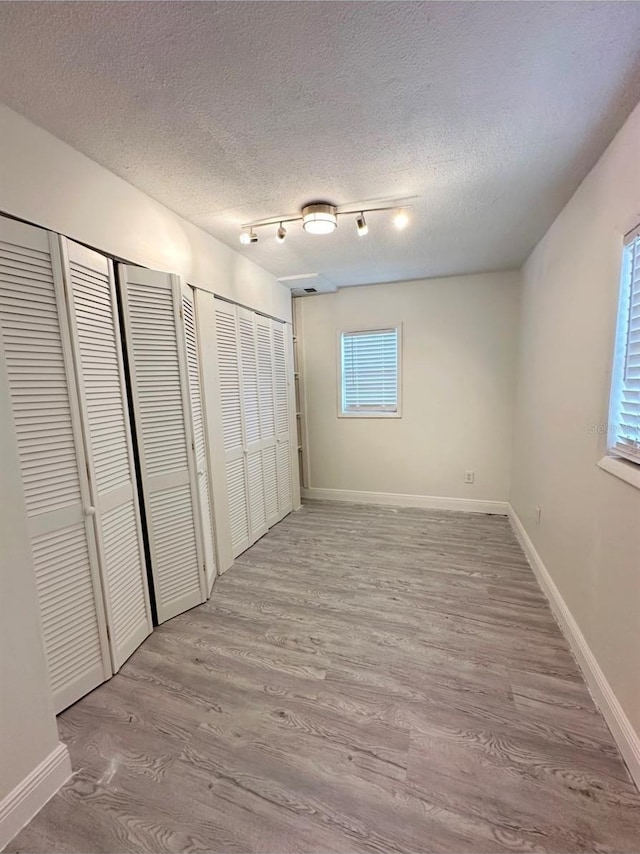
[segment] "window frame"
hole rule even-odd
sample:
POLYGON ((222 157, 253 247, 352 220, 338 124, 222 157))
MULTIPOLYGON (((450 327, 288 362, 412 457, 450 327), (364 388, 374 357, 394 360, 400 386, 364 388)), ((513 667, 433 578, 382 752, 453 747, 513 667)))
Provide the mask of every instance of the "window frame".
POLYGON ((621 391, 625 381, 624 374, 629 348, 629 332, 623 332, 628 323, 628 319, 624 314, 630 310, 626 305, 626 290, 629 289, 629 303, 633 295, 633 288, 631 278, 633 270, 629 268, 628 247, 640 237, 640 224, 624 235, 620 257, 618 284, 618 296, 616 312, 616 322, 614 334, 610 376, 607 426, 606 445, 606 456, 640 470, 640 444, 636 454, 627 453, 617 443, 618 438, 617 423, 619 418, 621 391))
POLYGON ((620 244, 620 253, 618 257, 618 282, 615 319, 611 348, 611 360, 609 364, 609 381, 606 411, 606 427, 598 441, 600 457, 596 464, 600 469, 640 490, 640 460, 623 455, 616 446, 617 432, 612 432, 612 426, 617 422, 617 412, 619 405, 617 396, 620 388, 621 372, 626 361, 627 345, 623 349, 620 343, 621 321, 623 310, 622 290, 624 282, 627 246, 640 235, 640 225, 635 219, 635 226, 625 233, 620 244))
POLYGON ((375 419, 402 418, 402 367, 403 339, 401 322, 394 322, 381 324, 351 326, 336 330, 336 340, 337 393, 336 397, 337 413, 337 418, 375 419), (343 411, 343 384, 342 361, 342 340, 344 335, 377 332, 387 332, 395 330, 397 337, 397 364, 396 368, 397 386, 397 406, 395 411, 373 410, 347 412, 343 411))

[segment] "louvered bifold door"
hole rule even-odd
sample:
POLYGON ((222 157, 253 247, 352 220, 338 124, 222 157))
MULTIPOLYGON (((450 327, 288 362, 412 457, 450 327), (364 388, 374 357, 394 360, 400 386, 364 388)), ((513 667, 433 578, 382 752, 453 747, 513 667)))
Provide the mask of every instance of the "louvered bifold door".
POLYGON ((225 463, 225 474, 232 557, 236 557, 251 545, 248 509, 248 495, 244 448, 244 433, 241 396, 240 349, 236 305, 215 298, 217 360, 222 431, 225 463))
POLYGON ((262 456, 262 444, 260 421, 260 405, 257 339, 254 312, 238 306, 238 326, 240 342, 241 388, 242 409, 244 433, 244 450, 246 463, 250 533, 250 539, 252 544, 268 530, 267 521, 262 456))
POLYGON ((88 464, 90 489, 95 512, 96 533, 113 667, 116 672, 152 630, 144 550, 137 493, 116 295, 112 262, 103 256, 61 237, 60 241, 68 302, 71 332, 88 464))
POLYGON ((194 461, 197 477, 199 508, 207 583, 207 595, 211 593, 216 574, 214 551, 214 537, 209 478, 209 470, 207 454, 198 344, 193 291, 190 286, 182 283, 181 290, 182 308, 184 327, 184 340, 186 351, 191 421, 192 419, 194 461))
POLYGON ((182 311, 178 276, 121 264, 119 274, 139 458, 151 558, 155 605, 160 623, 204 601, 207 595, 204 559, 199 531, 198 500, 196 473, 191 452, 192 433, 189 410, 188 372, 184 348, 180 343, 182 334, 182 311))
POLYGON ((271 319, 255 314, 255 324, 257 340, 258 368, 258 382, 260 413, 260 432, 262 443, 262 462, 267 523, 270 528, 280 520, 277 472, 277 452, 275 422, 275 387, 272 324, 271 319))
POLYGON ((56 236, 16 221, 0 218, 0 330, 7 370, 34 564, 47 662, 56 711, 61 711, 108 678, 111 673, 89 490, 64 297, 59 248, 56 236))
POLYGON ((278 505, 279 519, 283 517, 292 510, 291 442, 289 414, 289 394, 286 340, 285 336, 286 328, 285 324, 272 320, 274 372, 277 469, 278 491, 278 505))

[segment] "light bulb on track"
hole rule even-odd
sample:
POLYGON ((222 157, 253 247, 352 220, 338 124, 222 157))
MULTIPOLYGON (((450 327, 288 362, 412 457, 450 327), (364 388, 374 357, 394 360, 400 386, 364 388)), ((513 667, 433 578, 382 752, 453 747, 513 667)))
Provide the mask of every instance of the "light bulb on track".
POLYGON ((368 226, 365 218, 364 213, 361 212, 358 216, 356 220, 357 232, 360 237, 364 236, 368 234, 368 226))
POLYGON ((408 215, 405 210, 401 210, 396 213, 393 221, 395 228, 399 230, 403 230, 408 225, 409 221, 408 215))
POLYGON ((258 242, 258 237, 253 228, 249 231, 243 230, 240 234, 239 239, 241 244, 246 245, 256 243, 258 242))
POLYGON ((280 223, 279 227, 276 234, 276 240, 278 243, 282 243, 285 241, 287 233, 285 227, 280 223))

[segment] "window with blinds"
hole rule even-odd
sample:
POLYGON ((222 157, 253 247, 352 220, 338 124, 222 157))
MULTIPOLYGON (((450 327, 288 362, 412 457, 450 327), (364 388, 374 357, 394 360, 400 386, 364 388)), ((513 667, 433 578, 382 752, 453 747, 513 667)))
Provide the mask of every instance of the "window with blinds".
POLYGON ((621 279, 618 320, 615 347, 608 436, 610 452, 640 465, 640 226, 625 237, 621 279))
POLYGON ((399 345, 400 331, 399 327, 384 329, 343 332, 340 336, 341 391, 340 414, 344 416, 367 416, 371 417, 400 416, 399 395, 399 345))

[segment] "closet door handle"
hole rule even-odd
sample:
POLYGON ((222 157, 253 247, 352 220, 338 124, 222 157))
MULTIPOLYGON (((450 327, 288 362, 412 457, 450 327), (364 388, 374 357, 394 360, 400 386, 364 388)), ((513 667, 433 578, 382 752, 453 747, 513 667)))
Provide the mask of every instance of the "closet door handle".
POLYGON ((95 516, 96 511, 94 506, 89 506, 84 509, 85 516, 90 517, 95 516))

